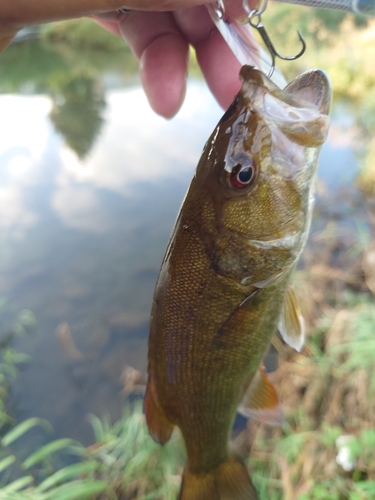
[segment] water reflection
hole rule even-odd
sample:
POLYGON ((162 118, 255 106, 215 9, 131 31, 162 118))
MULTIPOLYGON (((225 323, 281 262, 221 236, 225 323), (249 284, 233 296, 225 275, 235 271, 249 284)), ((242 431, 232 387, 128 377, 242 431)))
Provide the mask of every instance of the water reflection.
POLYGON ((77 154, 79 158, 85 157, 89 151, 99 133, 103 121, 102 114, 105 108, 104 92, 99 80, 89 75, 83 74, 73 76, 68 73, 59 86, 60 93, 55 96, 52 109, 50 114, 50 118, 55 127, 55 129, 63 135, 66 143, 77 154))
POLYGON ((0 107, 3 111, 0 127, 3 140, 0 145, 2 193, 0 200, 0 228, 3 245, 0 262, 0 294, 7 295, 14 310, 28 308, 34 311, 38 321, 38 333, 22 340, 18 348, 31 354, 33 363, 17 387, 20 418, 37 415, 48 418, 61 434, 74 436, 87 441, 90 430, 83 416, 88 412, 118 414, 121 400, 121 376, 126 365, 145 370, 149 312, 154 284, 171 227, 205 141, 221 112, 208 92, 200 82, 191 82, 186 103, 177 118, 169 122, 152 113, 140 87, 106 91, 105 98, 107 105, 104 115, 106 119, 90 151, 82 159, 61 135, 55 132, 49 118, 54 101, 48 96, 0 96, 0 107), (77 349, 82 353, 82 359, 69 359, 56 334, 56 328, 63 322, 68 322, 77 349), (22 109, 22 124, 15 118, 22 109))

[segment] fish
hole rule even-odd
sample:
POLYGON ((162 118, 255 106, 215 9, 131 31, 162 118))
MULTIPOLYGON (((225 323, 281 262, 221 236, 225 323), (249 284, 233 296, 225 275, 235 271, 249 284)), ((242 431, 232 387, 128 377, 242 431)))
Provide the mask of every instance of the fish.
POLYGON ((178 500, 254 500, 257 494, 242 458, 230 449, 230 433, 237 410, 248 417, 272 424, 282 422, 282 409, 275 389, 264 370, 262 362, 273 335, 278 328, 286 341, 299 350, 304 342, 304 328, 297 297, 290 281, 308 235, 314 196, 314 185, 320 149, 327 136, 331 95, 329 79, 322 70, 314 70, 301 74, 282 90, 260 71, 245 64, 240 71, 242 87, 232 104, 222 117, 206 144, 175 224, 162 264, 155 290, 151 314, 148 355, 148 377, 144 406, 149 433, 157 443, 166 444, 176 426, 181 430, 187 456, 178 500))
POLYGON ((278 68, 273 66, 271 54, 263 49, 256 41, 254 37, 254 31, 249 22, 248 16, 240 20, 231 17, 225 9, 225 6, 222 0, 214 3, 206 4, 206 8, 213 22, 237 60, 243 65, 252 65, 257 68, 266 73, 272 68, 273 73, 271 77, 272 81, 280 87, 286 85, 286 81, 284 76, 278 68))

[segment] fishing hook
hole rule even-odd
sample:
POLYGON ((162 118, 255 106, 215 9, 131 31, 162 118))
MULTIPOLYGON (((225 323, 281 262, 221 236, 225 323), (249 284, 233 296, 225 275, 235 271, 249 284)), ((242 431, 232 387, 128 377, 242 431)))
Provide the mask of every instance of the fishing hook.
POLYGON ((275 66, 275 61, 276 57, 277 57, 283 60, 295 60, 301 56, 302 56, 306 49, 306 43, 303 37, 299 31, 297 31, 300 40, 302 44, 302 48, 296 55, 292 56, 285 56, 279 53, 275 48, 261 20, 261 16, 266 9, 268 0, 264 0, 258 9, 250 9, 248 5, 248 0, 243 0, 243 7, 248 15, 248 21, 250 25, 258 31, 268 50, 270 54, 271 58, 271 67, 268 76, 270 78, 274 72, 275 66))

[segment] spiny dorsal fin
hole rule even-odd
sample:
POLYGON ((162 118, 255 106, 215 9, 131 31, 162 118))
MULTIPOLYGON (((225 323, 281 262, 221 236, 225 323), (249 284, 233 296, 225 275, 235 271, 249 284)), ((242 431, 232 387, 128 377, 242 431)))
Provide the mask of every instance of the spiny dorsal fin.
POLYGON ((276 390, 264 371, 261 367, 256 373, 246 391, 238 408, 239 413, 248 418, 254 419, 268 425, 279 426, 283 424, 283 413, 276 390))
POLYGON ((300 352, 304 344, 305 338, 305 334, 304 319, 301 312, 300 304, 294 289, 293 286, 289 286, 285 294, 284 300, 278 325, 279 331, 285 342, 295 349, 300 352))

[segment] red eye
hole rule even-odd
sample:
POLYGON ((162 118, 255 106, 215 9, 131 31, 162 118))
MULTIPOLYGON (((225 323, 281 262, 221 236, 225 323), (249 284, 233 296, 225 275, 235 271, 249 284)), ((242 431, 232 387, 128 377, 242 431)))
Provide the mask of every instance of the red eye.
POLYGON ((244 189, 250 185, 255 176, 255 168, 254 164, 249 165, 245 165, 237 164, 233 168, 229 178, 230 184, 233 188, 240 189, 244 189))

